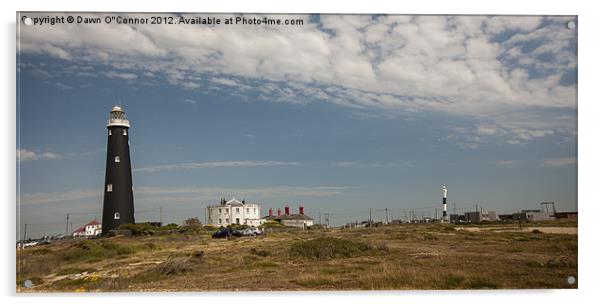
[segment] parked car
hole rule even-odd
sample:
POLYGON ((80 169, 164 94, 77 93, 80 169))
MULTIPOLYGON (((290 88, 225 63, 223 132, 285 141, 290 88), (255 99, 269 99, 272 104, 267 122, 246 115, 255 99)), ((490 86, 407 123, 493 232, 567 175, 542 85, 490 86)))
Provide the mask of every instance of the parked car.
POLYGON ((233 235, 233 232, 228 228, 221 227, 219 230, 212 234, 212 238, 227 238, 233 235))
POLYGON ((258 228, 248 228, 244 230, 243 233, 244 236, 258 236, 263 234, 263 232, 258 228))

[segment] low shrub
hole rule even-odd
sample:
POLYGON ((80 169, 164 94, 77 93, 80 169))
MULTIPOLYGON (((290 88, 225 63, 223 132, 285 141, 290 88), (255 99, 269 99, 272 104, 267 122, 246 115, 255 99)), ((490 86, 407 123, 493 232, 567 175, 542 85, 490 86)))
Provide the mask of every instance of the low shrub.
POLYGON ((265 250, 258 250, 254 248, 253 248, 250 250, 252 254, 259 256, 265 257, 270 255, 270 252, 269 252, 265 250))
POLYGON ((75 243, 61 254, 61 259, 68 261, 80 260, 91 261, 97 261, 106 258, 110 258, 118 256, 126 256, 136 252, 135 248, 127 246, 125 246, 105 240, 84 240, 75 243))
POLYGON ((174 275, 188 272, 193 269, 188 259, 186 258, 178 258, 170 257, 167 261, 157 266, 155 270, 158 273, 164 275, 174 275))
POLYGON ((158 228, 154 226, 149 223, 136 223, 134 224, 126 224, 120 225, 118 229, 121 230, 129 230, 131 231, 133 236, 140 236, 153 235, 158 228))
POLYGON ((315 259, 325 259, 341 257, 352 257, 380 250, 366 243, 339 238, 329 237, 320 237, 315 239, 304 241, 299 241, 290 246, 290 254, 293 256, 315 259))

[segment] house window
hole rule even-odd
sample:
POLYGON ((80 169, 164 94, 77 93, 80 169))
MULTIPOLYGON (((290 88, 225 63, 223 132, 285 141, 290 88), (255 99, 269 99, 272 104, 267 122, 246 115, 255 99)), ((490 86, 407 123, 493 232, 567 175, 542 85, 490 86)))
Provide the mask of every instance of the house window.
POLYGON ((119 156, 115 156, 114 162, 117 163, 121 162, 120 161, 120 157, 119 156))
POLYGON ((247 215, 249 212, 250 214, 250 210, 248 207, 246 210, 247 215))
POLYGON ((114 219, 117 220, 121 219, 120 218, 120 216, 119 212, 116 212, 114 215, 114 219))
POLYGON ((124 128, 123 133, 124 136, 127 135, 127 130, 125 129, 124 128))
POLYGON ((221 209, 222 208, 218 209, 218 213, 222 214, 220 213, 222 213, 221 209))
POLYGON ((240 212, 239 213, 239 208, 236 208, 236 213, 239 214, 240 212))
POLYGON ((108 135, 111 136, 112 135, 112 131, 110 128, 108 131, 108 135))
POLYGON ((226 218, 225 221, 228 225, 229 222, 229 218, 226 218))
POLYGON ((240 224, 240 219, 238 218, 236 218, 236 224, 240 224))
POLYGON ((258 213, 256 211, 256 208, 254 208, 254 213, 258 213))
POLYGON ((222 219, 220 217, 218 220, 219 225, 220 224, 222 223, 222 219))
POLYGON ((112 184, 107 184, 107 192, 112 192, 112 184))
POLYGON ((229 213, 229 209, 226 208, 225 211, 227 213, 229 213))

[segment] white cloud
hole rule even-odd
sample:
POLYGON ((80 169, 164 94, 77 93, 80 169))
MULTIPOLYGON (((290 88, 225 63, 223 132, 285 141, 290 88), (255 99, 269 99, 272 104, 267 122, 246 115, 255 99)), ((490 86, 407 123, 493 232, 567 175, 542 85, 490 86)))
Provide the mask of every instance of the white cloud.
POLYGON ((104 73, 107 77, 112 78, 119 78, 129 80, 137 79, 138 77, 136 74, 123 72, 111 71, 109 71, 104 73))
MULTIPOLYGON (((255 200, 277 197, 312 196, 321 197, 338 195, 343 193, 347 190, 356 188, 357 187, 339 186, 281 186, 249 188, 219 187, 195 187, 197 186, 167 188, 161 187, 142 186, 134 188, 134 192, 135 200, 147 204, 155 200, 163 204, 167 204, 177 202, 182 199, 193 199, 196 201, 200 200, 215 201, 222 197, 235 196, 241 198, 252 198, 255 200)), ((61 192, 53 192, 24 194, 20 194, 19 201, 21 205, 53 204, 77 201, 87 201, 96 200, 103 197, 102 190, 82 189, 80 190, 72 190, 61 192)), ((199 209, 205 206, 199 202, 199 209)))
POLYGON ((414 162, 407 161, 403 162, 393 162, 387 163, 369 162, 347 161, 343 161, 341 162, 335 162, 334 165, 338 167, 357 168, 398 168, 411 167, 415 167, 414 162))
POLYGON ((368 109, 389 113, 432 111, 468 117, 484 127, 477 131, 481 136, 512 137, 526 141, 553 134, 573 134, 575 120, 555 112, 546 112, 541 109, 576 109, 576 87, 560 84, 561 75, 577 66, 574 48, 577 33, 566 28, 567 17, 500 16, 403 16, 321 15, 318 23, 310 23, 308 16, 287 15, 286 18, 303 18, 306 24, 299 27, 290 26, 276 27, 165 25, 59 25, 51 27, 24 27, 20 33, 21 51, 28 53, 44 53, 67 60, 79 60, 104 65, 127 72, 112 73, 106 76, 133 79, 140 73, 166 77, 169 83, 190 90, 199 89, 204 79, 216 85, 231 87, 228 91, 233 93, 255 87, 262 93, 260 97, 269 101, 304 103, 310 100, 320 100, 356 109, 368 109), (500 33, 511 33, 505 40, 499 40, 500 33))
POLYGON ((264 161, 218 161, 214 162, 172 164, 138 168, 134 169, 134 171, 139 172, 152 172, 168 170, 195 169, 202 169, 218 167, 250 167, 269 166, 292 165, 297 165, 297 162, 264 161))
POLYGON ((24 149, 18 149, 17 152, 17 157, 18 161, 24 162, 25 161, 48 160, 54 160, 61 159, 62 155, 55 153, 50 152, 46 152, 36 153, 36 152, 24 149))
POLYGON ((219 78, 213 77, 215 78, 211 78, 211 82, 213 82, 219 84, 229 86, 236 86, 237 84, 238 83, 234 80, 225 78, 219 78))
POLYGON ((542 166, 545 167, 561 167, 575 165, 577 160, 576 159, 576 158, 571 157, 568 157, 564 158, 557 158, 545 159, 543 162, 542 166))
POLYGON ((526 161, 514 160, 497 160, 496 163, 497 165, 504 166, 516 165, 517 164, 523 163, 526 161))

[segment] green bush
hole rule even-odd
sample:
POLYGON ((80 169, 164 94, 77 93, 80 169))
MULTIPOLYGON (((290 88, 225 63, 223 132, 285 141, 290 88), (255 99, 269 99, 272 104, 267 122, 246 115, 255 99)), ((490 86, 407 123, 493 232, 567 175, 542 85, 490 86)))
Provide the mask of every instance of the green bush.
POLYGON ((68 261, 80 260, 89 261, 97 261, 106 258, 110 258, 120 256, 126 256, 130 254, 135 253, 135 249, 131 247, 122 245, 105 240, 84 240, 75 243, 61 254, 61 259, 68 261))
POLYGON ((123 224, 119 226, 120 231, 121 230, 129 230, 131 231, 133 236, 139 236, 152 235, 157 231, 157 227, 154 226, 149 223, 137 223, 135 224, 123 224))
POLYGON ((244 224, 231 224, 227 226, 229 227, 228 228, 232 229, 233 230, 243 230, 249 228, 249 226, 244 224))
POLYGON ((285 226, 280 223, 276 221, 270 220, 263 223, 263 224, 258 227, 262 228, 276 228, 283 227, 285 226))
POLYGON ((293 256, 316 259, 327 259, 341 257, 347 258, 377 251, 382 251, 386 249, 380 247, 378 249, 366 243, 339 238, 329 237, 320 237, 315 239, 304 241, 300 241, 293 244, 290 248, 290 254, 293 256))

